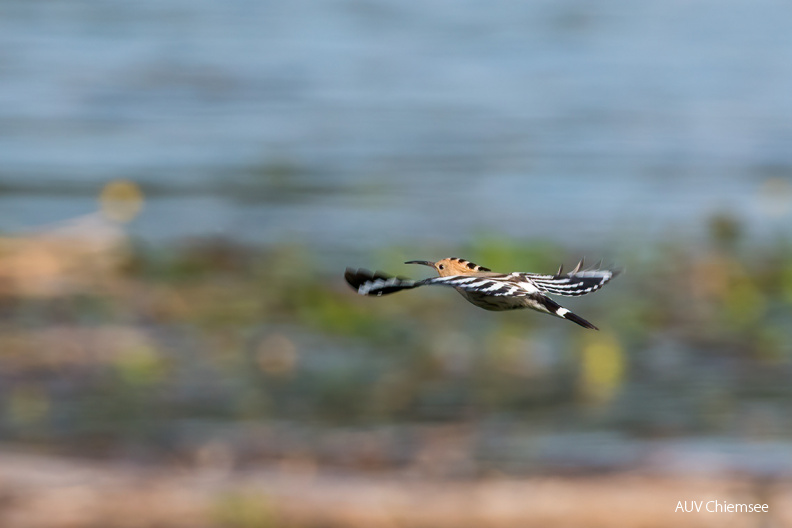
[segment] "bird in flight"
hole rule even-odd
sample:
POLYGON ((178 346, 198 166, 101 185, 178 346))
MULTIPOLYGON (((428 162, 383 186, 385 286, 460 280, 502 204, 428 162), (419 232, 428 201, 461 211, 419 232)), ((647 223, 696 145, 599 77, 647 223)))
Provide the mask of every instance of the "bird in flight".
POLYGON ((583 259, 570 273, 564 274, 562 265, 554 275, 545 275, 525 272, 497 273, 461 258, 451 257, 434 262, 419 260, 409 261, 405 264, 420 264, 435 268, 439 276, 420 280, 415 280, 362 269, 346 268, 345 280, 361 295, 380 296, 428 285, 441 285, 455 288, 469 302, 485 310, 500 311, 528 308, 569 320, 583 327, 598 330, 593 324, 555 302, 547 294, 566 296, 581 296, 598 290, 613 278, 619 272, 594 268, 582 269, 583 259))

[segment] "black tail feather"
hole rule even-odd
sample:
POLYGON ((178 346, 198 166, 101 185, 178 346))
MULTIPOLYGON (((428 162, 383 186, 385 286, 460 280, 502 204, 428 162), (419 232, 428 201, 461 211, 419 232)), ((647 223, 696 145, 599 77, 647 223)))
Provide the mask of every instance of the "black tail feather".
POLYGON ((536 298, 548 312, 556 316, 573 322, 585 328, 596 330, 600 330, 596 326, 583 318, 575 314, 569 310, 563 307, 548 297, 542 295, 536 298))
POLYGON ((562 316, 562 317, 575 323, 585 328, 596 330, 600 329, 588 321, 577 315, 572 312, 568 312, 562 316))

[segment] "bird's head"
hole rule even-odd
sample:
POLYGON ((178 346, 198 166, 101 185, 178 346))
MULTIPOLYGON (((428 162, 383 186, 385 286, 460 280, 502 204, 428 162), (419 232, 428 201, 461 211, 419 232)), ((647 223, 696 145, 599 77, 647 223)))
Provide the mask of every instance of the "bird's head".
POLYGON ((449 257, 436 262, 417 260, 404 262, 407 264, 419 264, 432 267, 437 271, 440 276, 465 275, 469 275, 478 272, 487 272, 491 270, 468 261, 457 257, 449 257))

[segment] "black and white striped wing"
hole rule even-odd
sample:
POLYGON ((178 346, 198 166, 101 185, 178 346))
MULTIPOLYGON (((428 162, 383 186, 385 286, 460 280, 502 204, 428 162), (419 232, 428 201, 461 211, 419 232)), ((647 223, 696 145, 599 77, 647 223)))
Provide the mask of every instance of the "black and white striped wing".
POLYGON ((415 281, 407 278, 391 276, 379 271, 374 272, 364 269, 359 269, 347 268, 345 272, 345 279, 359 294, 379 296, 390 294, 406 289, 410 289, 422 285, 415 281))
POLYGON ((595 291, 599 289, 612 279, 617 273, 607 270, 586 270, 564 275, 543 275, 526 273, 521 275, 535 284, 539 290, 546 293, 564 296, 578 296, 587 294, 595 291))
POLYGON ((491 296, 523 296, 540 291, 530 283, 519 284, 511 280, 506 280, 508 275, 500 275, 496 277, 485 277, 466 275, 460 275, 430 278, 418 281, 401 277, 394 277, 381 272, 372 272, 368 270, 347 268, 345 275, 345 279, 359 294, 379 296, 427 285, 436 285, 447 286, 473 293, 479 293, 491 296), (528 286, 528 291, 523 287, 528 286))
POLYGON ((522 296, 531 295, 539 292, 538 288, 528 281, 517 282, 509 275, 490 276, 486 277, 472 275, 455 275, 453 276, 437 277, 423 280, 418 284, 431 285, 441 285, 453 287, 471 293, 477 293, 495 297, 508 296, 522 296))

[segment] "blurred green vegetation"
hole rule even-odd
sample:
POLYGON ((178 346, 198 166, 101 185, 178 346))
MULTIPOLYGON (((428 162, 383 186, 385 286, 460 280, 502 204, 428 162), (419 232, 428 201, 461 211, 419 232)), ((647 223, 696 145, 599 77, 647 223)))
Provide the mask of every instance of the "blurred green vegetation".
MULTIPOLYGON (((650 437, 708 433, 792 439, 792 420, 783 411, 792 401, 792 247, 784 240, 758 247, 741 238, 739 227, 714 218, 711 239, 699 244, 667 241, 620 254, 618 265, 626 270, 601 292, 581 299, 565 299, 565 304, 603 329, 596 333, 535 312, 488 313, 465 303, 453 290, 430 289, 379 298, 359 297, 343 282, 343 269, 327 269, 321 256, 299 246, 252 248, 213 239, 176 247, 130 247, 111 279, 97 288, 45 297, 4 294, 0 300, 0 439, 94 454, 126 452, 181 456, 201 442, 188 438, 196 428, 215 432, 228 424, 298 423, 308 427, 366 427, 422 423, 531 424, 537 427, 603 429, 650 437), (745 420, 757 407, 774 417, 770 422, 745 420)), ((357 264, 409 276, 423 276, 427 270, 402 265, 403 260, 459 255, 497 270, 555 271, 562 261, 569 267, 580 258, 550 243, 527 243, 483 235, 464 248, 393 248, 357 264)))

